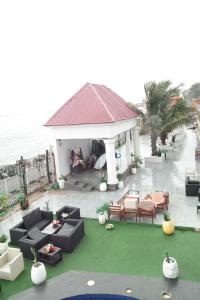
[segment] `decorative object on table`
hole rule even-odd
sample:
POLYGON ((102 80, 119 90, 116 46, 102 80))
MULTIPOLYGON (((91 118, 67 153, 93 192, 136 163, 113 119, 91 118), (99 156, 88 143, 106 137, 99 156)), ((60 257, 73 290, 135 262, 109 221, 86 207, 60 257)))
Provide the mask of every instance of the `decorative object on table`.
POLYGON ((118 183, 118 187, 119 189, 123 189, 124 185, 123 178, 123 174, 119 173, 117 175, 118 183))
POLYGON ((177 262, 175 259, 176 258, 170 257, 168 256, 168 252, 165 253, 166 257, 164 258, 163 265, 163 273, 166 278, 174 279, 178 277, 179 270, 177 262))
POLYGON ((44 250, 46 253, 50 253, 54 251, 55 250, 55 246, 51 243, 47 244, 45 247, 44 245, 44 250))
POLYGON ((58 182, 60 189, 64 189, 65 179, 66 178, 62 175, 58 178, 58 182))
POLYGON ((107 191, 107 179, 105 175, 103 173, 100 178, 100 187, 99 185, 100 191, 104 192, 107 191))
POLYGON ((100 214, 99 215, 99 223, 101 224, 105 224, 106 219, 105 212, 108 212, 109 204, 105 202, 101 205, 101 206, 96 209, 96 213, 100 214))
POLYGON ((57 227, 60 223, 60 221, 58 220, 53 220, 52 222, 52 226, 55 227, 57 227))
POLYGON ((61 216, 63 216, 61 217, 65 219, 70 215, 68 213, 63 212, 61 216))
POLYGON ((31 272, 31 278, 33 283, 37 285, 40 284, 46 280, 46 269, 43 263, 37 261, 37 257, 36 250, 33 248, 31 248, 31 251, 33 255, 34 259, 34 264, 32 265, 31 272))
POLYGON ((175 229, 175 227, 170 217, 168 212, 166 211, 164 211, 164 215, 163 213, 164 218, 162 226, 163 230, 164 233, 170 235, 174 233, 175 229))
POLYGON ((7 237, 5 234, 1 234, 3 235, 0 235, 0 255, 2 255, 7 249, 8 248, 7 237))
POLYGON ((110 224, 106 224, 105 228, 107 229, 105 230, 112 230, 114 227, 114 225, 109 223, 110 224))
POLYGON ((17 195, 16 198, 17 202, 21 203, 20 204, 21 209, 23 210, 28 209, 29 205, 28 199, 26 197, 24 193, 21 193, 17 195))

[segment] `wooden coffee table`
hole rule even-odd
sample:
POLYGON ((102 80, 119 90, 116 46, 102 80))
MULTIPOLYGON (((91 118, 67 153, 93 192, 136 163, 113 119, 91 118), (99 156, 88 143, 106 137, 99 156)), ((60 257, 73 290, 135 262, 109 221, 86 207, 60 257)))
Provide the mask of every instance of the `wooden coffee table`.
POLYGON ((38 257, 41 262, 47 263, 53 266, 55 266, 55 264, 62 260, 62 249, 58 247, 54 246, 55 248, 56 249, 52 252, 46 252, 45 246, 43 247, 42 248, 38 250, 38 257))

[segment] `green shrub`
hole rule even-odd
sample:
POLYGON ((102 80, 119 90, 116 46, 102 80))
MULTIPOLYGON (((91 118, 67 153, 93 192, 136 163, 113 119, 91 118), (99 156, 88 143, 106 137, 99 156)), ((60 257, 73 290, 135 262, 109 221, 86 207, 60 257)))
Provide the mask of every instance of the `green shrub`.
POLYGON ((107 202, 104 202, 101 206, 96 209, 96 213, 103 213, 108 211, 109 205, 107 202))
POLYGON ((8 204, 8 195, 6 194, 0 194, 0 211, 3 211, 7 208, 8 204))
POLYGON ((1 234, 3 235, 0 235, 0 243, 5 243, 7 239, 7 236, 5 234, 1 234))

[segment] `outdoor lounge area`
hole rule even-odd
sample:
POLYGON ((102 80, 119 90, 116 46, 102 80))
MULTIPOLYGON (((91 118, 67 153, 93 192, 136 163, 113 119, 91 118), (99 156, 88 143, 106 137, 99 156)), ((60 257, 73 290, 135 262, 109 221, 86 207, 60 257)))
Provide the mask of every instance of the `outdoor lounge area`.
MULTIPOLYGON (((84 294, 91 291, 114 293, 116 290, 118 294, 127 295, 126 288, 132 288, 132 296, 142 299, 160 299, 161 291, 165 289, 167 284, 162 274, 162 264, 166 251, 177 260, 180 272, 177 280, 169 281, 168 286, 173 295, 180 299, 189 299, 188 295, 192 295, 192 299, 199 299, 199 291, 200 269, 197 264, 198 260, 200 216, 196 211, 198 197, 185 196, 185 170, 189 165, 196 170, 197 176, 200 169, 199 161, 195 161, 192 153, 195 142, 195 134, 191 131, 187 131, 185 147, 167 154, 167 159, 162 166, 148 166, 142 165, 138 170, 136 175, 130 175, 125 181, 124 189, 105 193, 96 191, 81 193, 77 191, 60 190, 47 193, 32 204, 27 212, 19 211, 0 223, 0 231, 9 235, 9 230, 21 222, 23 216, 39 207, 42 210, 47 200, 54 215, 64 206, 69 206, 80 209, 80 211, 61 211, 61 215, 75 213, 78 217, 80 212, 84 219, 85 235, 72 253, 62 253, 62 260, 54 267, 45 263, 47 274, 47 282, 37 287, 31 281, 30 271, 33 261, 24 257, 24 271, 16 278, 14 282, 1 280, 2 292, 1 299, 33 299, 39 295, 44 299, 60 299, 77 294, 77 289, 84 294), (104 202, 110 202, 117 203, 128 190, 139 190, 139 200, 144 200, 145 196, 157 191, 169 191, 168 211, 176 227, 174 235, 167 236, 163 232, 161 226, 163 219, 163 209, 158 209, 152 225, 151 218, 141 218, 141 223, 137 222, 134 215, 128 215, 120 221, 118 216, 113 216, 109 222, 114 225, 114 229, 110 231, 106 230, 104 225, 100 225, 97 219, 96 208, 104 202), (96 285, 92 287, 87 287, 87 280, 96 280, 96 285), (116 276, 121 276, 119 280, 121 284, 114 284, 112 279, 116 276), (60 281, 61 285, 60 289, 55 288, 60 281), (17 292, 24 291, 19 297, 17 292), (109 282, 105 284, 105 277, 109 282), (64 283, 59 280, 63 277, 64 283), (197 227, 197 233, 193 229, 197 227), (150 288, 153 284, 154 289, 150 288)), ((144 136, 142 151, 146 152, 146 141, 144 136)))
MULTIPOLYGON (((48 280, 63 273, 73 270, 77 275, 81 272, 99 272, 114 274, 118 274, 142 276, 142 278, 157 278, 161 280, 158 286, 157 295, 160 295, 166 284, 163 280, 162 265, 166 249, 171 256, 176 258, 178 263, 180 272, 178 281, 173 281, 173 288, 171 291, 175 296, 179 294, 178 288, 180 280, 200 281, 200 268, 194 268, 197 263, 196 259, 199 255, 199 233, 191 230, 183 229, 177 229, 174 235, 168 236, 163 234, 161 226, 148 224, 138 224, 131 222, 112 222, 115 228, 111 231, 105 230, 105 226, 100 225, 97 220, 89 219, 84 219, 86 236, 72 253, 63 253, 63 260, 54 267, 46 265, 47 275, 48 280), (131 259, 127 259, 131 255, 131 259)), ((71 282, 66 281, 65 285, 61 282, 62 290, 58 288, 59 284, 55 277, 56 289, 50 288, 51 294, 48 290, 48 283, 34 288, 33 292, 25 291, 23 296, 16 295, 17 293, 33 286, 30 277, 30 272, 32 261, 28 259, 24 259, 25 265, 25 269, 17 278, 14 282, 6 281, 1 280, 2 290, 1 299, 7 299, 12 295, 12 299, 34 299, 33 295, 41 295, 43 299, 60 299, 71 295, 75 295, 77 290, 85 290, 86 281, 84 285, 82 281, 78 282, 68 279, 71 282), (69 285, 75 287, 72 294, 72 287, 69 290, 69 285)), ((132 295, 144 300, 145 292, 145 287, 137 289, 138 280, 130 282, 128 279, 128 287, 126 281, 122 281, 121 288, 123 288, 120 293, 126 295, 125 288, 132 288, 132 295)), ((196 290, 191 290, 188 284, 186 296, 190 290, 190 295, 194 295, 193 300, 200 298, 195 298, 196 290)), ((148 288, 149 297, 145 299, 152 299, 155 291, 151 293, 148 288)), ((88 280, 92 280, 94 275, 87 276, 88 280)), ((51 281, 51 288, 54 283, 51 281)), ((103 288, 99 286, 101 292, 103 288)), ((98 280, 97 286, 95 290, 98 289, 98 280)), ((108 288, 108 285, 104 285, 108 288)))

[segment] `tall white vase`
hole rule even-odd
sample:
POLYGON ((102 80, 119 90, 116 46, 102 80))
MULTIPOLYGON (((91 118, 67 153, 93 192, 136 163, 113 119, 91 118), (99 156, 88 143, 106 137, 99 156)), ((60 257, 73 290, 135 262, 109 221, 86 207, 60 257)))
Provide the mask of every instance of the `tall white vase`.
POLYGON ((101 224, 105 224, 106 218, 105 213, 99 213, 99 223, 101 224))
POLYGON ((33 283, 37 285, 40 284, 46 280, 46 269, 43 263, 42 262, 38 262, 38 263, 33 264, 31 270, 31 278, 33 283))

